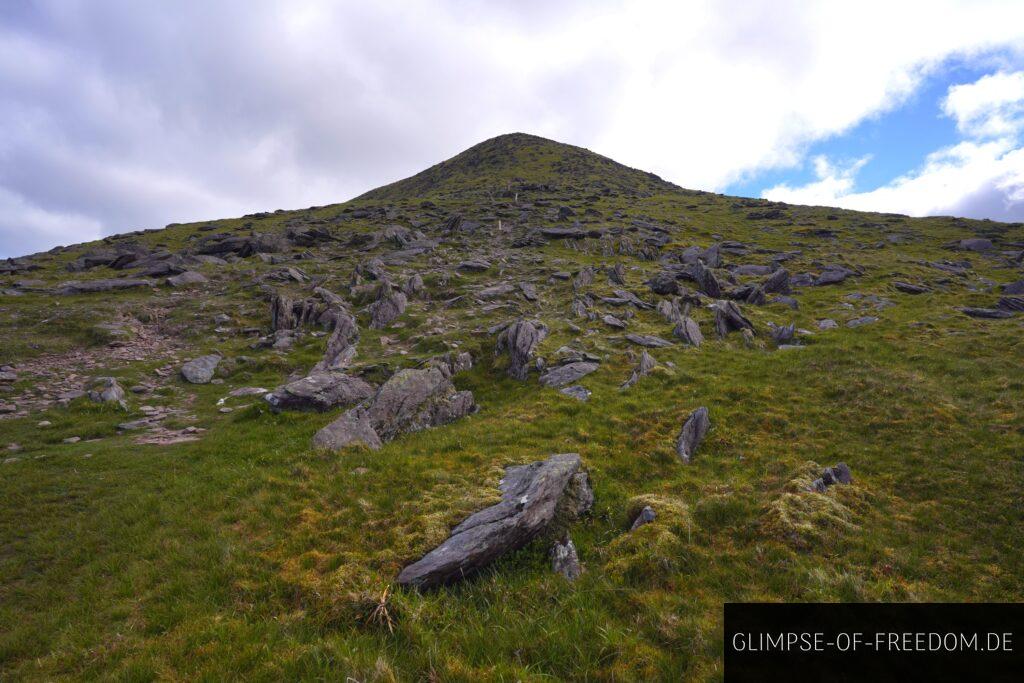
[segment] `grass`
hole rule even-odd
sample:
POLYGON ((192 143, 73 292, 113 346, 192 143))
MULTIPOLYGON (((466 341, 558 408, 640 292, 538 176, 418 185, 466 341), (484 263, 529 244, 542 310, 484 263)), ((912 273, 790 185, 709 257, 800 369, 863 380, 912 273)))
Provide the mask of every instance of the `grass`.
MULTIPOLYGON (((953 307, 992 304, 993 294, 969 289, 984 277, 1003 283, 1021 276, 974 254, 975 276, 951 279, 914 261, 964 257, 941 248, 950 239, 989 232, 1008 240, 1024 239, 1021 226, 881 216, 790 206, 790 221, 750 221, 731 198, 654 190, 645 180, 643 197, 566 195, 569 205, 597 207, 608 225, 616 208, 677 226, 675 244, 710 244, 713 233, 769 249, 802 250, 788 266, 794 272, 847 258, 865 273, 838 286, 800 290, 800 309, 743 307, 761 331, 773 320, 816 331, 799 351, 746 348, 737 334, 701 347, 653 350, 660 367, 627 392, 617 389, 636 361, 618 333, 582 320, 579 336, 566 327, 572 284, 546 279, 552 271, 611 262, 593 245, 552 244, 506 262, 505 278, 536 281, 542 302, 485 313, 469 301, 446 309, 437 302, 498 279, 495 273, 438 279, 444 268, 426 256, 409 267, 423 273, 433 300, 414 302, 397 330, 369 331, 362 317, 359 363, 407 367, 455 345, 473 353, 477 365, 455 381, 481 404, 480 413, 445 427, 401 437, 378 451, 313 452, 309 440, 334 414, 271 414, 250 398, 229 401, 251 407, 222 414, 216 404, 233 386, 273 386, 316 362, 324 338, 306 337, 290 354, 248 348, 252 337, 213 333, 213 314, 231 313, 236 328, 266 325, 267 308, 246 272, 272 268, 249 260, 208 272, 214 280, 202 297, 156 292, 60 298, 61 324, 43 324, 54 300, 37 293, 0 300, 5 363, 72 348, 104 349, 88 330, 117 313, 140 318, 149 310, 183 343, 182 358, 217 348, 230 358, 218 385, 192 386, 175 379, 155 397, 131 398, 127 412, 78 402, 0 424, 4 441, 22 445, 13 462, 0 466, 0 679, 160 679, 555 680, 722 680, 722 603, 729 601, 1019 601, 1024 599, 1024 558, 1021 554, 1024 355, 1020 320, 969 320, 953 307), (569 451, 581 453, 596 491, 595 512, 571 531, 586 572, 574 585, 551 573, 544 545, 533 544, 459 586, 423 595, 394 587, 397 571, 445 537, 451 526, 496 498, 502 467, 569 451), (580 382, 594 392, 587 404, 506 376, 485 328, 518 313, 541 317, 553 331, 539 352, 548 357, 567 342, 605 357, 600 370, 580 382), (115 425, 138 416, 141 402, 187 406, 204 438, 175 446, 137 445, 115 425), (713 427, 690 467, 676 461, 673 441, 685 415, 700 405, 709 407, 713 427), (818 495, 799 492, 809 475, 842 459, 850 465, 856 484, 818 495), (897 278, 929 282, 935 291, 915 298, 890 288, 897 278), (645 503, 657 508, 657 521, 625 536, 633 515, 645 503), (874 293, 894 303, 881 311, 849 298, 850 293, 874 293), (864 313, 880 321, 854 330, 841 324, 864 313), (889 233, 907 234, 912 242, 874 248, 889 233), (812 226, 836 229, 838 240, 803 235, 812 226), (839 320, 841 328, 817 333, 817 319, 839 320), (446 326, 441 334, 422 334, 435 320, 446 326)), ((415 187, 448 210, 488 211, 477 176, 457 168, 435 183, 415 187)), ((342 292, 354 261, 306 260, 296 264, 342 292)), ((167 360, 155 358, 114 368, 125 386, 148 377, 167 360)), ((623 256, 630 288, 640 293, 655 264, 623 256)), ((656 313, 641 311, 629 331, 669 336, 670 328, 656 313)), ((443 248, 454 254, 489 254, 487 239, 466 236, 443 248)), ((290 219, 337 216, 340 206, 262 219, 280 228, 290 219)), ((196 224, 139 237, 182 246, 196 224)), ((61 254, 32 276, 51 283, 67 279, 61 254)), ((544 180, 542 149, 511 174, 544 180)), ((408 216, 422 200, 392 189, 386 197, 408 216)), ((608 294, 612 288, 599 272, 591 291, 608 294)), ((370 230, 374 222, 347 221, 345 231, 370 230)), ((729 261, 768 263, 768 256, 755 253, 729 261)), ((709 312, 694 311, 706 334, 712 329, 709 312)))

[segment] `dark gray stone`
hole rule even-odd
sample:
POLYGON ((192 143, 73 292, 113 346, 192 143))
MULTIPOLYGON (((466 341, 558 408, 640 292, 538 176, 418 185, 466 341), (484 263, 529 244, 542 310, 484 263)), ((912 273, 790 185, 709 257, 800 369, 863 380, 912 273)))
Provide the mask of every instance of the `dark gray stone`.
POLYGON ((497 340, 495 350, 496 355, 507 352, 510 357, 510 364, 507 373, 512 377, 519 380, 525 380, 529 372, 529 363, 538 344, 543 340, 547 333, 547 328, 540 324, 535 324, 531 321, 519 320, 506 327, 500 334, 497 340))
POLYGON ((377 299, 369 308, 371 318, 370 327, 376 329, 382 329, 388 326, 404 313, 407 303, 407 299, 404 293, 394 290, 390 283, 386 281, 380 286, 377 299))
POLYGON ((592 506, 592 493, 578 453, 556 454, 545 460, 526 465, 507 468, 505 477, 500 484, 502 501, 473 514, 453 529, 449 538, 419 560, 404 568, 398 578, 398 584, 425 590, 463 580, 506 554, 522 547, 541 534, 560 531, 552 527, 570 522, 592 506))
POLYGON ((592 362, 574 362, 554 367, 545 372, 540 378, 540 383, 545 386, 554 387, 561 387, 575 382, 587 375, 597 370, 599 367, 598 363, 592 362))
POLYGON ((656 514, 654 510, 651 506, 645 506, 636 517, 631 526, 629 531, 631 532, 644 525, 653 522, 656 518, 656 514))
POLYGON ((337 407, 353 405, 374 395, 374 387, 359 378, 339 372, 315 371, 306 377, 286 384, 263 397, 274 410, 309 410, 323 412, 337 407))
POLYGON ((691 413, 684 424, 677 439, 676 448, 677 455, 684 463, 689 464, 695 455, 699 446, 710 427, 709 413, 706 407, 700 407, 691 413))
POLYGON ((650 335, 626 334, 624 338, 634 344, 648 348, 663 348, 673 346, 672 342, 656 336, 650 335))
POLYGON ((204 384, 209 383, 212 379, 217 366, 222 358, 216 354, 208 354, 189 361, 184 364, 181 369, 181 373, 184 379, 191 383, 198 384, 204 384))
POLYGON ((964 314, 974 318, 993 319, 1003 319, 1011 317, 1015 314, 1011 311, 1007 310, 970 307, 966 307, 960 309, 964 314))

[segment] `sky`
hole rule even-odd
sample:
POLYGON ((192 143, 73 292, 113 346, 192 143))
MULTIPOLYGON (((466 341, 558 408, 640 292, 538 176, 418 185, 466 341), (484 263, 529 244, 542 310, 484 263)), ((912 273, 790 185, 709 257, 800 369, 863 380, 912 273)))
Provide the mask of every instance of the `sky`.
POLYGON ((920 215, 954 215, 1024 222, 1024 3, 938 0, 893 2, 687 1, 518 0, 350 1, 344 0, 3 0, 0 4, 0 257, 16 256, 140 228, 339 202, 416 172, 496 134, 521 131, 579 145, 686 187, 791 202, 920 215))

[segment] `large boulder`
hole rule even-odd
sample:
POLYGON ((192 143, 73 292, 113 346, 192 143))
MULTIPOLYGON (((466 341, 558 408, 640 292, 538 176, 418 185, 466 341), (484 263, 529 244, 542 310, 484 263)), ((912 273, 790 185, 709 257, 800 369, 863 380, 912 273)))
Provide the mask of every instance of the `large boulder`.
POLYGON ((594 500, 589 480, 577 453, 556 454, 546 460, 508 468, 500 484, 502 501, 475 513, 454 528, 449 538, 422 558, 404 568, 397 579, 400 585, 428 589, 462 580, 490 564, 507 553, 520 548, 543 533, 563 534, 568 523, 589 511, 594 500))
POLYGON ((334 450, 360 442, 374 449, 401 434, 450 423, 473 412, 477 408, 470 391, 456 391, 445 369, 435 366, 422 369, 407 369, 397 372, 377 390, 376 394, 365 403, 349 410, 337 420, 320 430, 314 437, 313 443, 316 447, 334 450))
POLYGON ((181 369, 181 373, 184 379, 193 384, 205 384, 210 382, 219 363, 222 358, 217 354, 209 354, 194 359, 185 363, 181 369))
POLYGON ((263 396, 274 410, 303 410, 326 411, 336 407, 356 404, 372 396, 375 388, 361 379, 340 372, 318 371, 306 377, 289 383, 263 396))

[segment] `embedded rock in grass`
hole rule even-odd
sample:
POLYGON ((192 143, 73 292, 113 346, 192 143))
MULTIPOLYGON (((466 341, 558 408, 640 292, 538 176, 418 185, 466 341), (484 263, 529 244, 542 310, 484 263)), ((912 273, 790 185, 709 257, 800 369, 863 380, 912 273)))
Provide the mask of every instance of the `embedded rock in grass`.
POLYGON ((1005 296, 1000 298, 997 304, 997 309, 1005 311, 1024 312, 1024 297, 1005 296))
POLYGON ((209 383, 212 379, 217 366, 220 362, 221 358, 218 354, 209 354, 194 359, 185 363, 181 369, 181 373, 184 379, 193 384, 204 384, 209 383))
POLYGON ((880 318, 873 316, 863 316, 847 321, 846 326, 852 328, 858 327, 864 325, 873 323, 878 321, 880 318))
POLYGON ((791 323, 791 324, 780 326, 770 323, 770 335, 777 345, 784 345, 789 343, 793 340, 795 332, 795 325, 791 323))
POLYGON ((103 403, 116 403, 125 404, 125 392, 114 377, 105 377, 97 379, 97 387, 89 391, 88 396, 93 401, 103 403))
POLYGON ((532 283, 526 282, 520 282, 518 286, 525 299, 528 301, 535 302, 539 298, 535 287, 532 283))
POLYGON ((1009 295, 1013 295, 1024 294, 1024 279, 1015 282, 1006 284, 1002 286, 1002 293, 1009 295))
POLYGON ((704 340, 704 338, 698 324, 694 319, 684 315, 680 318, 673 331, 674 335, 685 343, 695 347, 700 347, 704 340))
POLYGON ((390 283, 386 281, 380 286, 377 300, 369 308, 371 319, 370 327, 376 329, 382 329, 388 326, 404 312, 407 304, 407 299, 404 293, 394 291, 390 283))
POLYGON ((893 281, 893 287, 899 291, 910 294, 915 295, 930 292, 931 290, 927 286, 910 283, 899 281, 893 281))
POLYGON ((991 240, 984 238, 970 238, 960 240, 957 246, 958 249, 979 252, 990 251, 995 248, 991 240))
POLYGON ((852 484, 852 475, 848 466, 845 462, 841 462, 833 467, 829 467, 824 470, 821 476, 813 481, 810 486, 810 490, 820 493, 824 493, 827 488, 836 484, 842 484, 847 485, 852 484))
POLYGON ((549 370, 542 375, 539 380, 542 385, 550 387, 561 387, 577 381, 583 377, 597 370, 599 366, 596 362, 572 362, 567 364, 554 367, 549 370))
POLYGON ((648 505, 643 507, 643 508, 634 520, 630 528, 631 532, 644 525, 653 522, 656 518, 656 514, 654 510, 651 506, 648 505))
POLYGON ((766 293, 772 293, 785 294, 790 291, 790 279, 789 272, 784 268, 780 268, 768 276, 764 281, 761 286, 766 293))
POLYGON ((361 402, 374 394, 374 388, 360 378, 347 375, 341 372, 314 371, 311 375, 289 383, 265 395, 265 399, 274 410, 310 410, 323 412, 337 407, 350 405, 361 402))
POLYGON ((1015 314, 1012 311, 1006 310, 985 308, 965 307, 960 309, 962 313, 970 317, 988 319, 1003 319, 1011 317, 1015 314))
POLYGON ((552 564, 552 570, 561 575, 570 582, 576 580, 582 573, 582 568, 580 564, 576 548, 571 538, 566 536, 564 540, 555 542, 552 547, 550 553, 552 564))
POLYGON ((169 286, 176 287, 184 287, 206 283, 208 279, 200 273, 193 271, 186 271, 167 278, 166 282, 169 286))
POLYGON ((482 260, 467 260, 459 263, 455 269, 470 272, 483 272, 491 268, 491 264, 489 262, 482 260))
POLYGON ((829 319, 822 319, 816 323, 817 327, 822 330, 834 329, 838 328, 838 324, 835 320, 829 319))
POLYGON ((152 287, 153 283, 149 280, 131 279, 104 279, 85 281, 70 281, 62 283, 55 290, 57 294, 66 295, 103 292, 124 289, 147 287, 152 287))
POLYGON ((505 476, 499 484, 502 494, 501 502, 473 514, 453 529, 449 538, 419 560, 404 568, 397 579, 400 585, 428 589, 462 580, 490 564, 505 554, 520 548, 543 533, 564 534, 569 524, 591 508, 593 495, 578 453, 555 454, 546 460, 507 468, 505 476))
POLYGON ((620 387, 622 389, 628 389, 637 383, 641 377, 647 376, 656 365, 655 359, 644 349, 641 354, 638 364, 630 376, 620 387))
POLYGON ((547 333, 547 327, 541 324, 523 320, 519 320, 506 327, 500 334, 497 340, 495 351, 496 355, 505 352, 510 355, 509 376, 519 380, 525 380, 529 372, 529 363, 536 347, 545 337, 547 333))
POLYGON ((627 323, 609 314, 602 317, 602 321, 607 325, 614 328, 619 329, 625 329, 627 323))
POLYGON ((650 335, 626 334, 625 338, 632 343, 641 346, 649 348, 662 348, 672 346, 672 342, 656 336, 650 335))
POLYGON ((580 385, 573 385, 558 390, 564 395, 569 396, 585 403, 589 398, 591 394, 591 391, 580 385))
POLYGON ((693 272, 699 291, 713 298, 718 298, 722 296, 722 291, 720 283, 712 270, 699 261, 695 264, 693 272))
POLYGON ((853 270, 837 265, 830 265, 825 268, 812 283, 815 286, 823 286, 833 284, 838 284, 844 282, 847 278, 856 274, 853 270))
POLYGON ((447 424, 471 413, 477 408, 470 391, 456 391, 449 377, 450 373, 437 366, 423 369, 405 369, 396 373, 365 403, 349 410, 334 422, 321 429, 314 437, 313 446, 334 450, 355 443, 363 443, 374 449, 401 434, 447 424))
POLYGON ((676 448, 677 455, 684 463, 689 464, 695 455, 699 446, 710 427, 709 414, 706 407, 701 407, 692 412, 684 424, 677 439, 676 448))

